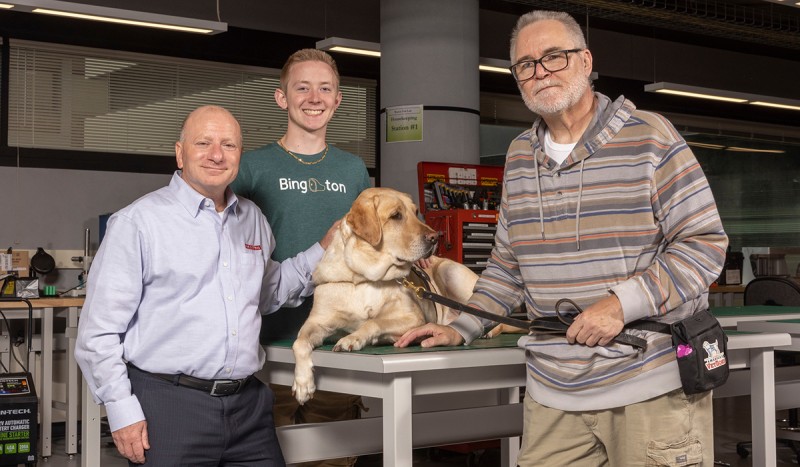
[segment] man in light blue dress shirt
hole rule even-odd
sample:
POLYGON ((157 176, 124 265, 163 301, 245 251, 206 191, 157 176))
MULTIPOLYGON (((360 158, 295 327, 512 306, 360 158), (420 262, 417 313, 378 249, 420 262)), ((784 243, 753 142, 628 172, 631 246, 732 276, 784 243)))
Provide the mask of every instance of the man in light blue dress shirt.
POLYGON ((242 147, 241 128, 233 115, 221 107, 204 106, 188 115, 175 148, 178 169, 167 186, 144 196, 110 217, 103 241, 93 263, 78 333, 76 356, 95 401, 105 405, 112 436, 120 453, 132 463, 159 466, 199 465, 284 466, 272 418, 273 395, 268 387, 251 377, 266 361, 259 340, 261 312, 271 312, 285 305, 298 304, 314 291, 310 275, 330 241, 333 227, 319 243, 280 264, 269 259, 276 244, 266 219, 255 204, 234 194, 227 186, 236 178, 242 147))

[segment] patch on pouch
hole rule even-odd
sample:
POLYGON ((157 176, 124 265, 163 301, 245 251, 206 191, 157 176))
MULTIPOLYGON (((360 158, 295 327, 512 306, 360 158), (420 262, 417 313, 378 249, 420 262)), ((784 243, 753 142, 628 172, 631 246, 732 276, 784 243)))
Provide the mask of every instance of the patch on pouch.
POLYGON ((678 465, 682 465, 688 462, 688 457, 686 453, 676 456, 675 461, 676 464, 678 465))

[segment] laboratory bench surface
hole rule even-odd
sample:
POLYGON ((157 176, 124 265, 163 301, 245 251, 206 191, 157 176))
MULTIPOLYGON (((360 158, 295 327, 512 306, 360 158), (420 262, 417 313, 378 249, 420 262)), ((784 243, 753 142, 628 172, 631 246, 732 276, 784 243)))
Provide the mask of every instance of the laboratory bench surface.
MULTIPOLYGON (((481 340, 468 347, 399 350, 392 347, 373 347, 357 353, 333 352, 324 347, 314 352, 318 389, 359 394, 381 400, 383 416, 368 419, 357 429, 364 437, 350 437, 333 427, 294 427, 280 430, 281 441, 288 458, 299 461, 307 457, 340 450, 361 454, 382 452, 384 465, 406 465, 417 461, 420 446, 434 446, 484 438, 503 439, 499 465, 513 465, 522 414, 518 390, 525 382, 524 351, 515 345, 519 335, 506 335, 494 340, 481 340), (488 391, 496 395, 495 404, 447 411, 442 413, 417 413, 417 401, 426 397, 468 391, 488 391), (297 442, 310 434, 309 429, 332 441, 316 447, 317 453, 297 448, 308 443, 297 442), (442 423, 460 428, 456 432, 444 433, 437 429, 442 423)), ((69 344, 68 388, 77 388, 77 368, 73 356, 78 317, 83 298, 34 299, 34 318, 42 320, 43 348, 52 340, 52 318, 57 316, 68 320, 66 333, 69 344)), ((103 456, 102 466, 107 465, 101 450, 99 427, 100 409, 84 391, 83 402, 82 447, 85 456, 73 456, 69 465, 79 457, 82 465, 98 465, 98 456, 103 456)), ((800 307, 724 307, 712 310, 724 325, 725 319, 732 323, 754 319, 800 318, 800 307)), ((260 375, 265 380, 282 384, 292 384, 294 361, 289 344, 268 346, 266 370, 260 375)), ((749 359, 750 371, 768 377, 771 359, 754 359, 754 355, 771 346, 760 337, 737 336, 732 332, 732 349, 749 359)), ((63 447, 52 448, 49 434, 42 437, 49 453, 56 457, 77 453, 77 438, 74 424, 68 423, 63 447)), ((43 349, 43 379, 52 379, 52 346, 43 349)), ((769 433, 770 419, 761 417, 764 406, 752 400, 752 406, 758 411, 752 422, 769 433)), ((757 458, 770 457, 772 436, 766 435, 756 450, 757 458)), ((2 302, 0 307, 27 316, 27 306, 20 302, 2 302)), ((41 394, 43 406, 53 401, 45 389, 41 394)), ((77 394, 71 390, 69 407, 74 410, 77 394)), ((43 413, 43 431, 50 421, 45 422, 43 413)), ((756 384, 755 373, 750 383, 756 384)))

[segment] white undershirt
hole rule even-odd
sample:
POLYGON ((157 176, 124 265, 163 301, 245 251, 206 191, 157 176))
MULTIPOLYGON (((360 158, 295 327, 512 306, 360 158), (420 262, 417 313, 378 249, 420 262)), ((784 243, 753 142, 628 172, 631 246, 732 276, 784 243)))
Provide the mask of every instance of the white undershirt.
POLYGON ((573 143, 563 144, 554 142, 551 137, 550 130, 546 128, 544 138, 544 147, 546 155, 560 164, 569 156, 577 143, 573 143))

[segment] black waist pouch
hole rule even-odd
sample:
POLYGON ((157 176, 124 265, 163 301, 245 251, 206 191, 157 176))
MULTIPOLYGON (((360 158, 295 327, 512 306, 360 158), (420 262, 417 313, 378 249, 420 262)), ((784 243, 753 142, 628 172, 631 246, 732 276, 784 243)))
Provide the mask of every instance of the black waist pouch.
POLYGON ((708 391, 722 385, 726 382, 730 372, 727 351, 727 337, 717 319, 707 310, 702 310, 683 320, 673 323, 671 327, 672 340, 676 353, 683 390, 688 395, 708 391))
POLYGON ((691 316, 670 325, 658 322, 648 321, 639 321, 629 324, 628 327, 642 330, 659 332, 671 335, 673 346, 675 350, 683 391, 688 395, 708 391, 722 385, 726 382, 730 372, 727 355, 727 337, 717 319, 707 310, 701 310, 696 312, 691 316))

